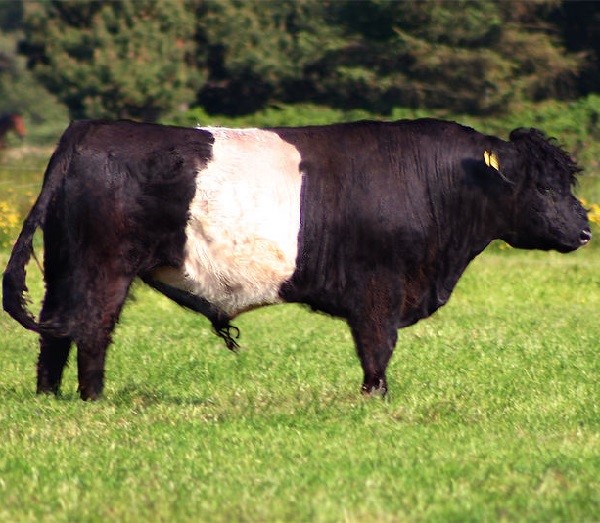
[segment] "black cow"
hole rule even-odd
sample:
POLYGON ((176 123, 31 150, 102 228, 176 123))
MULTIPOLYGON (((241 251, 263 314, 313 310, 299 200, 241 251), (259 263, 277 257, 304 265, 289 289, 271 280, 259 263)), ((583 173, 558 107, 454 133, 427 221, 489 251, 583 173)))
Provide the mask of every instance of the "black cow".
POLYGON ((206 315, 229 348, 236 348, 236 329, 229 324, 236 315, 260 306, 281 302, 298 302, 348 321, 364 372, 363 393, 387 392, 385 372, 397 338, 397 330, 428 316, 445 303, 466 266, 494 239, 502 239, 515 247, 570 252, 587 243, 592 238, 585 212, 571 192, 579 167, 563 150, 536 129, 517 129, 507 142, 452 122, 424 119, 391 123, 367 122, 313 127, 260 129, 180 128, 128 122, 84 121, 73 123, 63 135, 46 171, 43 188, 15 245, 3 279, 3 308, 25 327, 40 333, 37 392, 57 392, 72 341, 77 345, 79 391, 83 399, 96 399, 102 392, 106 350, 130 285, 136 276, 180 304, 206 315), (46 293, 38 322, 25 308, 25 266, 31 254, 33 233, 40 225, 44 232, 46 293))

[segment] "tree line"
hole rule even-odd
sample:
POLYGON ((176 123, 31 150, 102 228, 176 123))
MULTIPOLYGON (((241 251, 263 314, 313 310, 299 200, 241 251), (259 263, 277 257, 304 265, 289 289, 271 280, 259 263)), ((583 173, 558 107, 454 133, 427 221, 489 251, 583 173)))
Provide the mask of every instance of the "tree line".
POLYGON ((385 0, 344 1, 340 0, 143 0, 101 1, 50 0, 35 2, 9 2, 0 4, 0 103, 32 109, 45 92, 68 108, 70 117, 123 117, 155 121, 172 112, 200 105, 209 113, 236 115, 251 113, 274 104, 312 103, 345 109, 361 109, 384 115, 395 107, 445 109, 456 113, 495 114, 506 112, 522 101, 574 99, 600 89, 600 3, 572 1, 465 0, 404 2, 385 0))

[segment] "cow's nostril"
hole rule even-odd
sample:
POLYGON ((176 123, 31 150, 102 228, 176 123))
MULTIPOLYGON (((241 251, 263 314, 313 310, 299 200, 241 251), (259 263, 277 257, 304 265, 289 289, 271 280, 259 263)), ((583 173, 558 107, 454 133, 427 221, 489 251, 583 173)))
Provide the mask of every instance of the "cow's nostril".
POLYGON ((591 229, 587 228, 583 229, 580 235, 580 244, 583 245, 587 244, 591 239, 592 237, 591 229))

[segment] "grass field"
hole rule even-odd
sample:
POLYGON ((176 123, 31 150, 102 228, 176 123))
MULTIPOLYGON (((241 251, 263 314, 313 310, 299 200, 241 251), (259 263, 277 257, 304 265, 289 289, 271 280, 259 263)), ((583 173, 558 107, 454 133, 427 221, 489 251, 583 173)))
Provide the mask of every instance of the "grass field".
MULTIPOLYGON (((589 248, 569 256, 494 249, 476 260, 459 284, 450 303, 435 316, 402 332, 389 372, 390 394, 385 400, 360 397, 361 372, 345 323, 291 305, 258 310, 238 319, 244 349, 236 356, 223 348, 203 318, 183 310, 140 284, 124 313, 109 356, 106 396, 95 405, 77 400, 75 367, 67 369, 62 398, 36 397, 33 392, 37 340, 2 313, 0 349, 0 521, 361 521, 366 519, 384 521, 597 521, 600 513, 600 322, 600 268, 597 251, 589 248)), ((37 268, 31 266, 33 295, 41 293, 37 268)), ((5 251, 0 257, 2 267, 8 258, 5 251)))
MULTIPOLYGON (((592 245, 574 254, 534 253, 493 247, 477 259, 460 282, 449 304, 431 318, 401 332, 389 373, 390 396, 365 400, 359 393, 362 373, 345 323, 292 306, 278 306, 247 314, 234 322, 241 330, 243 350, 238 355, 227 352, 204 318, 185 311, 142 285, 136 286, 122 318, 109 354, 105 399, 95 404, 78 401, 75 365, 67 369, 60 399, 34 395, 37 338, 0 313, 0 522, 201 521, 213 522, 338 521, 599 521, 600 515, 600 229, 595 225, 592 245)), ((21 213, 30 203, 48 155, 17 152, 0 165, 0 199, 21 213)), ((582 179, 581 192, 589 202, 600 203, 598 175, 582 179)), ((10 243, 15 233, 11 214, 0 212, 0 239, 10 243)), ((40 271, 31 263, 29 270, 35 310, 41 294, 40 271)), ((0 248, 0 268, 7 264, 8 247, 0 248)))

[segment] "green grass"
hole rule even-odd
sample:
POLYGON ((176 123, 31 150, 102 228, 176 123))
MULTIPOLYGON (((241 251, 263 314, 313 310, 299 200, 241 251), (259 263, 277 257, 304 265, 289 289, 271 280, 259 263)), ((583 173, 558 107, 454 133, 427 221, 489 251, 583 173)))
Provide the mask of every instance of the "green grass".
MULTIPOLYGON (((144 286, 136 286, 124 313, 108 357, 106 397, 95 405, 77 400, 75 364, 67 369, 60 399, 34 395, 37 338, 0 313, 0 522, 143 521, 394 521, 597 521, 600 513, 600 319, 600 230, 595 225, 592 245, 574 254, 530 253, 494 246, 474 262, 460 282, 449 304, 433 317, 401 332, 388 374, 391 394, 384 400, 362 398, 358 391, 363 376, 345 323, 289 305, 259 310, 237 319, 243 350, 237 355, 228 352, 203 318, 183 310, 144 286)), ((21 212, 31 203, 27 191, 36 192, 49 152, 14 151, 0 159, 0 197, 21 212)), ((600 203, 598 176, 583 177, 580 192, 591 202, 600 203)), ((29 269, 35 310, 41 294, 40 272, 33 263, 29 269)), ((8 250, 0 248, 0 268, 7 263, 8 250)), ((9 244, 18 231, 7 230, 9 244)))
MULTIPOLYGON (((144 286, 137 286, 124 312, 109 355, 105 399, 94 404, 77 400, 75 365, 67 369, 62 398, 38 397, 33 394, 37 339, 1 313, 0 368, 0 521, 361 521, 366 519, 384 521, 596 521, 600 512, 600 366, 598 355, 600 340, 600 267, 597 250, 586 249, 569 256, 495 249, 476 260, 458 286, 449 304, 433 317, 401 332, 389 372, 390 394, 385 400, 360 397, 361 370, 345 323, 292 306, 279 306, 248 313, 234 323, 241 328, 243 350, 237 355, 227 352, 203 318, 183 310, 144 286)), ((31 266, 33 295, 41 294, 37 268, 31 266)), ((8 256, 0 254, 2 267, 8 256)))

